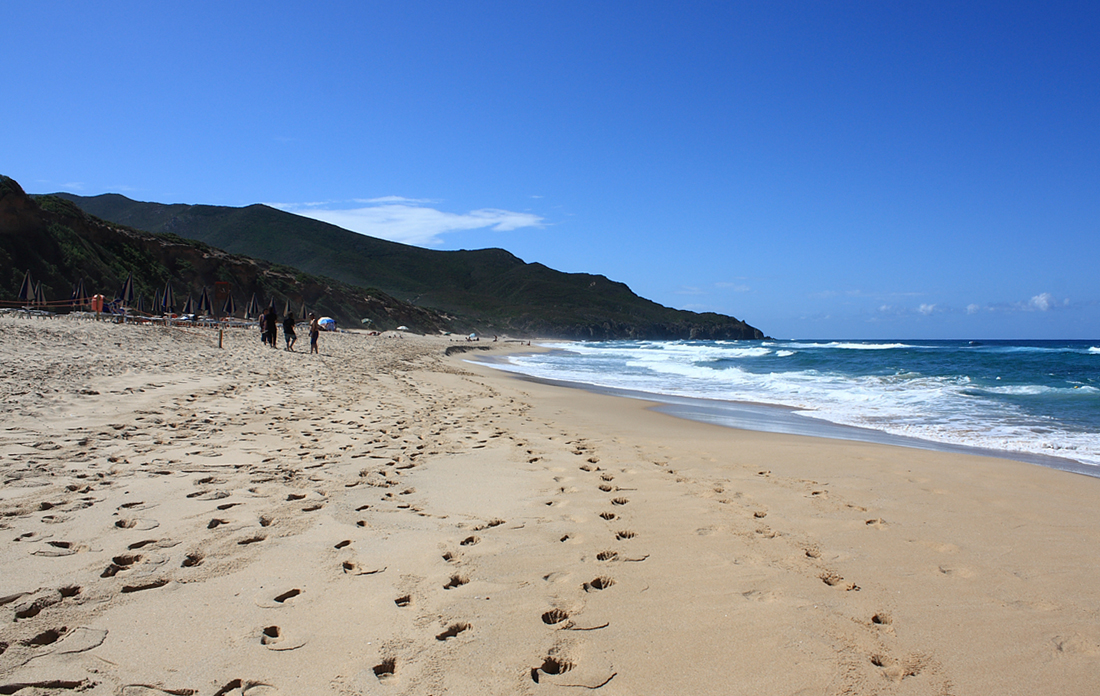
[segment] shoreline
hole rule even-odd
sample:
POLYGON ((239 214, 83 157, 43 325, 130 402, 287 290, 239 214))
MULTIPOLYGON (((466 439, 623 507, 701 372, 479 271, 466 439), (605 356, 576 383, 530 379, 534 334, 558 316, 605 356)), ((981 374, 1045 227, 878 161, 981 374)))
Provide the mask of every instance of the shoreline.
POLYGON ((865 442, 932 451, 967 454, 1022 462, 1100 479, 1100 467, 1066 457, 961 445, 894 434, 869 428, 841 424, 809 416, 797 416, 801 409, 775 404, 745 401, 735 401, 671 395, 532 376, 518 371, 492 366, 504 363, 508 355, 521 354, 518 350, 502 354, 485 356, 467 356, 468 361, 481 363, 520 379, 651 402, 655 410, 688 420, 755 432, 770 432, 860 442, 865 442))
POLYGON ((252 331, 226 331, 223 351, 214 333, 51 320, 0 320, 4 430, 0 432, 0 690, 31 695, 63 683, 91 694, 217 693, 256 696, 282 693, 512 695, 678 693, 709 694, 899 694, 1059 693, 1084 696, 1094 692, 1100 648, 1096 549, 1100 544, 1100 481, 1010 460, 794 435, 746 431, 673 417, 639 400, 526 381, 444 351, 457 343, 441 337, 322 335, 319 356, 263 348, 252 331))

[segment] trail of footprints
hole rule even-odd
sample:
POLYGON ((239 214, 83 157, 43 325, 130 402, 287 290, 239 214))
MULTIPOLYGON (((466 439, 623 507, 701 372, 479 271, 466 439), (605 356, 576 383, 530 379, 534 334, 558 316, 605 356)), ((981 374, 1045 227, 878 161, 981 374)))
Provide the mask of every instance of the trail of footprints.
MULTIPOLYGON (((494 422, 493 411, 443 393, 428 394, 410 379, 389 404, 379 404, 378 412, 400 413, 406 404, 429 404, 405 410, 406 416, 388 421, 373 415, 374 410, 327 412, 322 407, 294 412, 285 402, 266 407, 273 416, 297 415, 296 428, 271 420, 265 433, 277 436, 281 445, 259 464, 190 474, 195 489, 185 497, 210 513, 199 522, 203 533, 187 536, 202 540, 189 547, 156 534, 156 512, 137 500, 118 504, 114 525, 123 540, 96 574, 82 583, 0 597, 0 605, 11 609, 15 631, 6 631, 0 646, 0 670, 61 643, 78 639, 92 647, 99 644, 66 617, 93 617, 105 594, 136 595, 157 590, 176 580, 195 581, 224 572, 240 554, 262 546, 274 535, 295 533, 301 526, 287 528, 287 520, 324 509, 334 491, 354 489, 376 494, 354 509, 357 529, 369 529, 371 516, 386 511, 421 514, 414 489, 401 483, 403 473, 418 466, 424 456, 485 448, 508 437, 500 428, 477 432, 473 426, 494 422), (339 434, 339 447, 324 444, 339 434)), ((571 455, 583 488, 607 497, 599 516, 604 522, 600 538, 582 541, 579 530, 562 533, 560 543, 581 543, 587 574, 581 582, 546 598, 546 608, 538 618, 547 631, 545 652, 531 656, 530 681, 598 689, 618 676, 613 670, 582 684, 568 680, 578 672, 576 641, 580 634, 597 645, 603 624, 587 625, 578 611, 588 594, 616 591, 617 577, 640 572, 648 555, 630 525, 632 488, 601 463, 595 448, 583 439, 563 433, 547 442, 546 447, 568 448, 564 453, 544 452, 525 439, 513 438, 519 456, 529 464, 571 455)), ((47 472, 68 477, 67 499, 46 494, 0 510, 0 529, 47 557, 87 552, 79 542, 51 537, 49 525, 104 501, 126 484, 126 479, 105 469, 138 455, 141 445, 134 436, 122 447, 117 438, 132 430, 110 427, 71 439, 57 452, 44 442, 22 466, 5 468, 5 485, 25 483, 47 472), (108 460, 95 453, 96 446, 113 449, 108 460)), ((858 591, 860 587, 824 565, 819 547, 767 527, 765 507, 738 499, 722 482, 699 482, 680 474, 666 462, 654 462, 667 473, 670 484, 694 487, 731 515, 743 514, 747 538, 791 547, 776 567, 792 567, 837 590, 858 591)), ((456 550, 443 553, 440 561, 452 567, 445 580, 432 588, 402 593, 392 600, 399 610, 417 612, 417 592, 459 593, 478 577, 466 569, 477 556, 483 537, 506 532, 504 520, 494 519, 464 530, 456 540, 456 550)), ((230 424, 229 414, 197 415, 186 408, 198 394, 142 415, 167 426, 163 441, 207 442, 230 424)), ((890 614, 880 611, 865 621, 876 649, 865 661, 890 681, 913 677, 929 666, 929 659, 919 656, 894 657, 883 645, 882 635, 894 631, 890 614)), ((447 619, 430 638, 440 646, 477 637, 476 620, 447 619)), ((259 628, 255 643, 271 650, 294 649, 304 644, 275 623, 259 628)), ((396 679, 409 648, 397 645, 370 669, 381 682, 396 679)), ((134 469, 132 476, 180 476, 182 462, 168 460, 134 469)), ((352 554, 337 559, 339 571, 350 577, 385 573, 385 568, 363 566, 352 554)), ((788 489, 801 485, 811 503, 829 502, 827 488, 811 482, 781 482, 788 489)), ((282 607, 303 593, 300 588, 289 588, 263 600, 282 607)), ((225 694, 256 684, 238 679, 226 683, 221 692, 225 694)), ((510 399, 501 405, 520 417, 530 408, 510 399)), ((889 523, 875 516, 865 520, 869 530, 883 530, 889 523)), ((338 555, 353 552, 352 538, 333 544, 338 555)), ((574 486, 558 486, 558 500, 579 492, 574 486)), ((773 479, 769 470, 759 470, 758 477, 773 479)), ((215 449, 187 450, 211 456, 215 449)))

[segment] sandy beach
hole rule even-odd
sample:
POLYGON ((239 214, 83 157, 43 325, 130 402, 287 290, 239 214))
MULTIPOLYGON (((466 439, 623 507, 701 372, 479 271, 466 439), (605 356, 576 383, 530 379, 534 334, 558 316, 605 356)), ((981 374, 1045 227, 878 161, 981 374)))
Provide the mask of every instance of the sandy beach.
POLYGON ((410 694, 1095 694, 1100 672, 1100 480, 1004 459, 728 429, 653 413, 644 402, 529 382, 444 352, 453 345, 515 352, 520 344, 466 344, 452 337, 322 334, 320 356, 265 348, 254 330, 212 331, 3 316, 0 320, 0 410, 0 694, 410 694))

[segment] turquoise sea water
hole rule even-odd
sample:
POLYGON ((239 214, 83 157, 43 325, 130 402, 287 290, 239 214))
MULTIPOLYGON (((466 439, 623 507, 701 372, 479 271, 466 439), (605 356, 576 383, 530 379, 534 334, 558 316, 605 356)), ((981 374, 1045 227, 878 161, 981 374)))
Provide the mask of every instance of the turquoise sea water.
POLYGON ((828 422, 942 445, 981 448, 1006 454, 1060 457, 1085 465, 1076 469, 1100 476, 1100 341, 788 341, 621 341, 547 344, 551 352, 512 356, 497 367, 539 378, 725 404, 745 402, 795 408, 794 430, 814 434, 814 423, 828 422))

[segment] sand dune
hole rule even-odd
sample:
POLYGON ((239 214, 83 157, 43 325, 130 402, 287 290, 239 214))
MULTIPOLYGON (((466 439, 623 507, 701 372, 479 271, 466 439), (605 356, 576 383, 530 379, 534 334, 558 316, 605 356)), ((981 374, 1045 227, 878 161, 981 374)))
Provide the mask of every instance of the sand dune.
POLYGON ((254 331, 231 330, 218 350, 216 332, 117 325, 76 320, 0 317, 3 427, 0 448, 0 693, 207 694, 1093 694, 1100 674, 1100 481, 1011 461, 722 429, 649 412, 638 402, 527 382, 443 354, 451 339, 323 334, 320 357, 265 348, 254 331))

